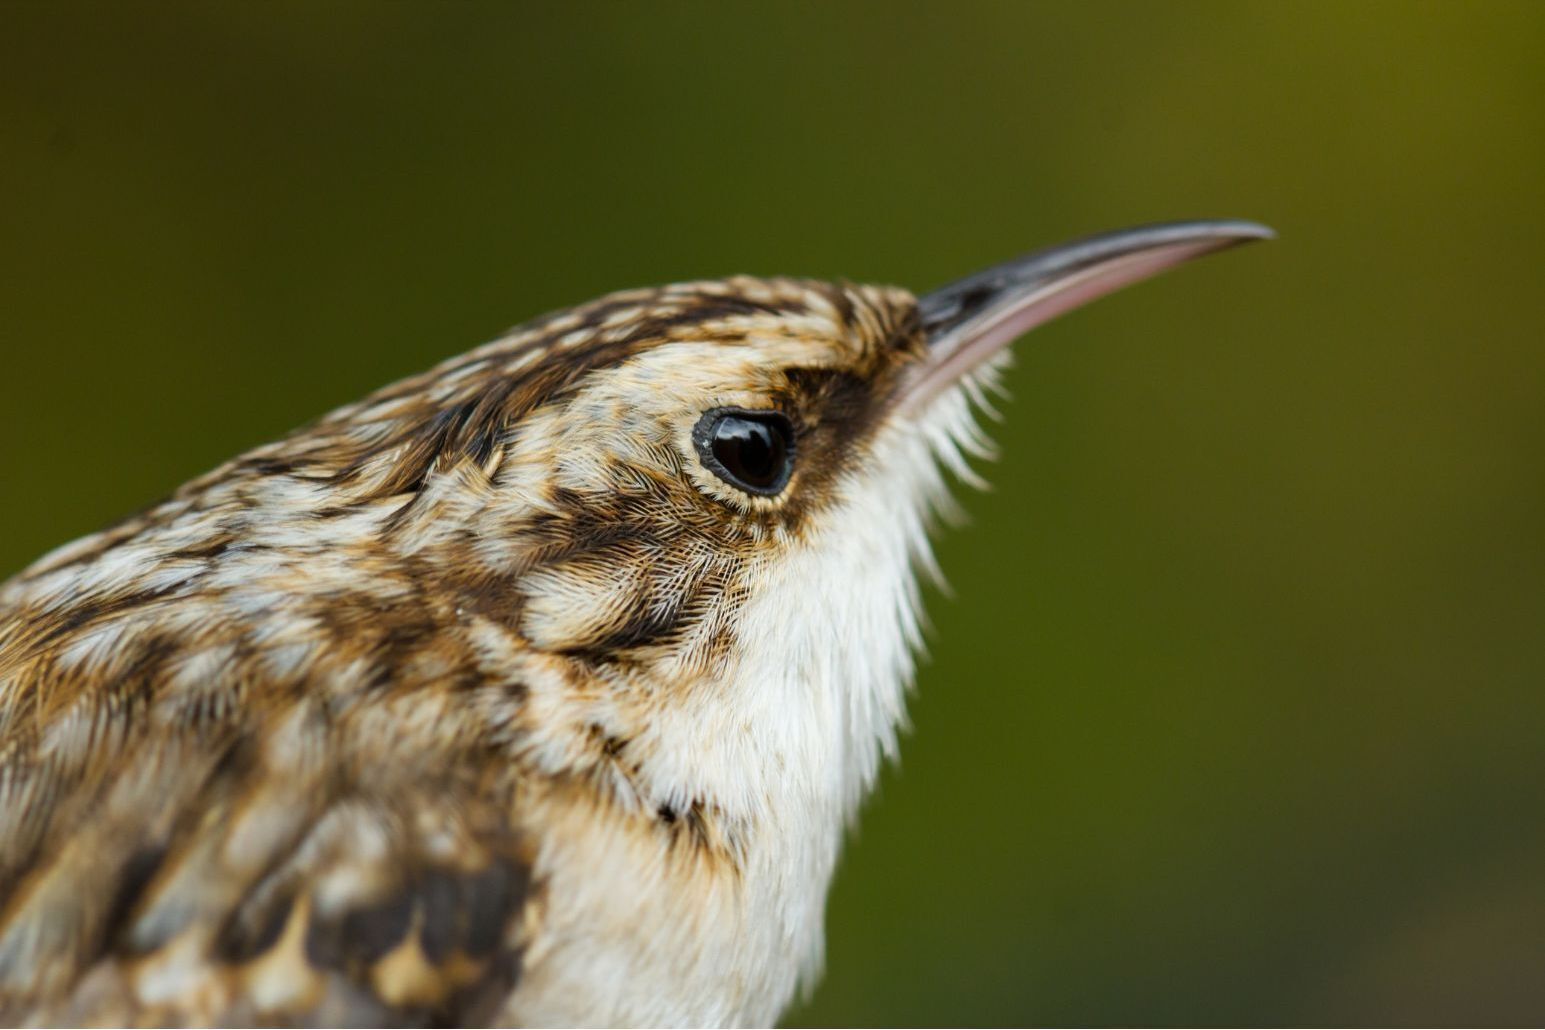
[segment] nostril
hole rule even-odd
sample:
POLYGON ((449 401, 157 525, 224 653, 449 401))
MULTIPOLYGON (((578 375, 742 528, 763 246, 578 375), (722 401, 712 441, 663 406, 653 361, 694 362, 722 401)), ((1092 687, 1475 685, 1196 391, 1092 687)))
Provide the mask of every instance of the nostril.
POLYGON ((958 300, 958 312, 962 313, 973 311, 988 302, 998 291, 990 285, 984 283, 971 286, 962 293, 958 300))
POLYGON ((926 301, 926 322, 934 328, 953 325, 974 314, 998 294, 999 288, 991 282, 979 282, 948 291, 943 291, 926 301))

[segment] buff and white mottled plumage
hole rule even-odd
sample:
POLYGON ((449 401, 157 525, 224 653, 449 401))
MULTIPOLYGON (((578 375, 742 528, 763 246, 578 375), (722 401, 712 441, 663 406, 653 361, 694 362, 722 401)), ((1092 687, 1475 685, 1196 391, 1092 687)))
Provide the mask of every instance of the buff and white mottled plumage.
POLYGON ((965 469, 960 449, 980 449, 964 381, 916 417, 893 417, 896 387, 926 351, 915 299, 899 289, 738 278, 621 293, 548 317, 223 465, 137 517, 50 554, 0 589, 0 1022, 150 1024, 769 1024, 820 967, 824 902, 845 826, 895 742, 918 634, 917 568, 928 566, 927 527, 945 496, 942 468, 965 469), (797 428, 798 458, 790 485, 775 499, 741 493, 703 467, 690 438, 701 412, 724 405, 784 410, 797 428))

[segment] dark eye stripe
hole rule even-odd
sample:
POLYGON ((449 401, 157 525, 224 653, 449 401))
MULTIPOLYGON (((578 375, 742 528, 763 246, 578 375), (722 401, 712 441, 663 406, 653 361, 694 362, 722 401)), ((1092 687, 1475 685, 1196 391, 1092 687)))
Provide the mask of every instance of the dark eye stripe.
POLYGON ((715 409, 705 413, 694 428, 693 439, 704 465, 726 482, 740 490, 757 496, 776 496, 786 486, 792 470, 794 455, 794 438, 792 425, 781 412, 738 409, 715 409))

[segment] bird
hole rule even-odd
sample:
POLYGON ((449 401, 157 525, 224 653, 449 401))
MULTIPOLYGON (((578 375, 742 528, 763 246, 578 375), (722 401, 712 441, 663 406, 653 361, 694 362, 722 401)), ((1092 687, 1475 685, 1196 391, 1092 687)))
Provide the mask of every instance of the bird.
POLYGON ((978 423, 1016 337, 1076 306, 1199 256, 1272 235, 1255 222, 1212 220, 1138 226, 1031 253, 920 296, 896 287, 749 275, 624 291, 544 316, 231 460, 118 524, 55 550, 0 586, 0 1022, 9 1025, 770 1025, 822 972, 825 901, 845 832, 898 740, 921 636, 920 581, 934 565, 929 540, 973 458, 990 447, 978 423))

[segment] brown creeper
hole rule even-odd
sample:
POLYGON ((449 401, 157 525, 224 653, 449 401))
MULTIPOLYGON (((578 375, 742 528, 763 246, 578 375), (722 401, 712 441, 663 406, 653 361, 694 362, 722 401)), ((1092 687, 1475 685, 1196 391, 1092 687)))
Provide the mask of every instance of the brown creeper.
POLYGON ((0 1022, 150 1024, 768 1024, 819 970, 824 902, 843 830, 895 741, 918 630, 915 567, 928 561, 927 531, 948 471, 983 444, 970 408, 1012 338, 1071 307, 1198 255, 1270 234, 1249 222, 1190 222, 1112 233, 1009 262, 918 299, 901 289, 747 277, 623 292, 546 317, 223 465, 141 514, 46 556, 0 590, 0 1022))

